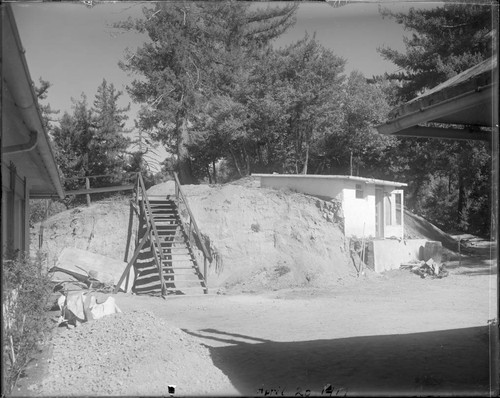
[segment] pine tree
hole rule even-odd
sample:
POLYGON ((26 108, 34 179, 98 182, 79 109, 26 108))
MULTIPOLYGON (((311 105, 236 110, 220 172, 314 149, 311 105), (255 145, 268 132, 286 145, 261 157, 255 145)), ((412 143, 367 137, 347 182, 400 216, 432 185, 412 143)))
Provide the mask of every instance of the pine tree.
POLYGON ((144 8, 144 19, 119 23, 116 27, 148 34, 151 40, 120 65, 124 70, 140 74, 143 78, 134 81, 128 90, 134 101, 146 104, 140 115, 140 129, 153 131, 152 136, 165 145, 177 158, 177 166, 182 184, 195 182, 188 148, 192 144, 190 129, 200 101, 224 92, 231 93, 241 80, 244 59, 240 59, 249 50, 266 44, 285 30, 292 23, 296 5, 251 11, 247 4, 230 2, 177 2, 172 3, 157 3, 154 9, 144 8))
POLYGON ((53 110, 49 104, 44 105, 39 102, 42 101, 46 100, 48 95, 48 91, 51 86, 51 83, 45 80, 44 81, 40 76, 39 81, 40 86, 35 86, 35 92, 39 103, 39 107, 42 115, 42 120, 45 130, 50 134, 53 128, 53 124, 56 120, 52 116, 60 113, 60 110, 53 110))
MULTIPOLYGON (((492 56, 492 38, 497 34, 494 30, 498 14, 497 6, 492 2, 469 2, 465 4, 446 2, 443 6, 430 9, 410 9, 408 13, 393 13, 386 9, 381 12, 386 17, 393 18, 407 30, 412 32, 412 37, 403 39, 407 50, 402 52, 387 48, 378 49, 383 57, 400 67, 399 73, 387 75, 391 79, 397 80, 401 83, 395 101, 407 101, 419 95, 426 89, 432 88, 461 72, 492 56)), ((490 174, 489 165, 491 161, 488 146, 484 143, 475 141, 445 142, 439 140, 404 138, 399 141, 392 154, 392 170, 398 179, 409 181, 409 207, 430 217, 431 221, 439 223, 439 213, 434 211, 440 198, 432 198, 433 192, 439 192, 428 188, 439 178, 446 178, 449 192, 458 199, 453 201, 442 198, 442 206, 457 206, 452 210, 445 209, 443 213, 456 215, 454 228, 482 234, 488 233, 489 225, 488 214, 489 200, 477 200, 483 194, 489 196, 490 174)))
MULTIPOLYGON (((98 89, 94 101, 92 110, 93 136, 90 146, 91 155, 89 167, 95 175, 112 175, 111 179, 117 179, 122 172, 126 164, 126 151, 131 141, 123 135, 125 132, 125 123, 128 118, 126 114, 130 109, 130 105, 124 108, 118 108, 118 100, 122 93, 116 90, 113 84, 108 84, 104 78, 98 89)), ((103 184, 110 183, 107 179, 98 180, 103 184)))

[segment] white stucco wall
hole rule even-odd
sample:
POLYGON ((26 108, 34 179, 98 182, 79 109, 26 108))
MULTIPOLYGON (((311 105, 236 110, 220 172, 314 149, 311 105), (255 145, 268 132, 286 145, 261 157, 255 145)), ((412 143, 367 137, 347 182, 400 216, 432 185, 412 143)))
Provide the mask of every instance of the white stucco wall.
POLYGON ((368 258, 368 267, 372 269, 376 272, 381 272, 400 268, 401 264, 409 262, 413 260, 423 260, 421 254, 424 250, 427 240, 423 239, 400 240, 388 239, 383 240, 378 239, 369 242, 368 246, 368 250, 371 254, 368 258))
POLYGON ((375 236, 375 185, 357 182, 343 181, 343 199, 342 204, 344 215, 345 235, 349 237, 356 237, 360 238, 364 237, 375 236), (360 184, 363 189, 363 198, 356 198, 356 184, 360 184))
POLYGON ((345 176, 299 175, 282 175, 276 174, 272 175, 256 174, 255 176, 260 177, 261 187, 280 189, 286 189, 316 196, 341 200, 344 218, 344 232, 347 237, 376 237, 376 198, 375 191, 376 187, 382 187, 384 194, 384 211, 389 208, 391 213, 391 224, 386 224, 387 219, 385 214, 382 218, 384 223, 384 237, 392 237, 403 238, 404 228, 403 211, 400 212, 401 224, 395 225, 396 216, 395 193, 401 193, 401 203, 403 203, 403 193, 399 188, 391 185, 397 183, 386 181, 345 176), (361 185, 363 192, 363 198, 356 198, 356 185, 361 185))

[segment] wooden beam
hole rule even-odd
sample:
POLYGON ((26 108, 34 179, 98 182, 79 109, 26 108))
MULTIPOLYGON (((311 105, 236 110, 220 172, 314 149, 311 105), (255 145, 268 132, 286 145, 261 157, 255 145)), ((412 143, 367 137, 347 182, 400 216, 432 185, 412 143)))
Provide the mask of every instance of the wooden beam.
POLYGON ((468 129, 446 128, 419 126, 414 126, 409 128, 404 129, 392 134, 396 136, 407 137, 434 138, 461 140, 472 140, 487 141, 491 140, 492 134, 491 132, 483 131, 472 131, 468 129))
POLYGON ((128 275, 133 264, 136 260, 139 255, 142 248, 146 242, 149 236, 149 227, 148 229, 142 238, 132 258, 128 263, 123 273, 118 282, 115 286, 115 289, 113 290, 113 294, 117 294, 119 290, 121 285, 125 279, 128 275))
POLYGON ((70 191, 66 191, 65 194, 68 195, 75 195, 86 194, 99 193, 110 192, 119 191, 132 190, 134 189, 134 185, 122 185, 124 186, 102 187, 100 188, 82 189, 70 191))

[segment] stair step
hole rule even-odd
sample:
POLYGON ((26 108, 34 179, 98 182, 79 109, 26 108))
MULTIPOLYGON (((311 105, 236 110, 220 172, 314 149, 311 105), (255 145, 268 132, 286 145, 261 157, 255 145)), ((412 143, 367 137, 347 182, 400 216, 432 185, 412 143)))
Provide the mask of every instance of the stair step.
POLYGON ((165 280, 169 279, 170 280, 182 282, 199 282, 203 280, 199 278, 197 274, 193 273, 189 274, 163 274, 165 280))
POLYGON ((166 257, 171 257, 169 256, 164 256, 164 261, 165 262, 175 262, 173 263, 182 262, 193 261, 193 260, 189 255, 189 259, 187 255, 185 257, 181 258, 177 257, 171 258, 165 258, 166 257))
MULTIPOLYGON (((201 287, 202 280, 196 280, 198 281, 193 280, 191 281, 174 281, 175 284, 177 288, 186 287, 192 287, 199 286, 201 287)), ((164 281, 167 282, 173 282, 171 281, 164 281)))
POLYGON ((193 278, 199 279, 197 270, 193 267, 191 267, 187 269, 181 269, 166 267, 164 267, 164 276, 167 277, 171 277, 175 278, 180 277, 190 279, 195 279, 193 278))
POLYGON ((168 266, 164 265, 163 268, 165 270, 174 270, 172 271, 179 270, 194 270, 197 269, 193 266, 189 267, 176 267, 168 266))
POLYGON ((204 292, 204 288, 200 286, 200 287, 195 289, 193 288, 166 289, 168 297, 175 298, 173 297, 194 296, 205 296, 204 292))

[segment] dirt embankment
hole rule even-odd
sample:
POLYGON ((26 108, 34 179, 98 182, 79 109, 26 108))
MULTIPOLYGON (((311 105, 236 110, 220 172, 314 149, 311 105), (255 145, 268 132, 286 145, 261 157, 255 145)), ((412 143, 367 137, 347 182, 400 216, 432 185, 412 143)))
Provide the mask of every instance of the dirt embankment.
MULTIPOLYGON (((306 195, 257 187, 250 178, 246 184, 228 184, 215 186, 187 185, 183 189, 200 230, 205 237, 216 257, 209 272, 209 286, 228 288, 236 286, 244 291, 276 290, 282 288, 298 286, 322 286, 331 285, 343 280, 355 277, 355 272, 341 228, 334 220, 327 202, 306 195)), ((148 193, 152 195, 164 195, 173 194, 174 187, 171 181, 151 188, 148 193)))
MULTIPOLYGON (((126 246, 126 241, 129 218, 129 206, 127 198, 119 200, 111 200, 92 203, 90 207, 83 206, 56 214, 43 222, 43 244, 41 250, 47 257, 47 264, 48 268, 53 267, 64 247, 73 247, 110 257, 119 260, 123 260, 126 246)), ((31 253, 36 253, 39 248, 40 230, 39 222, 31 230, 30 249, 31 253)))
MULTIPOLYGON (((250 177, 226 185, 185 185, 183 189, 201 232, 215 257, 210 267, 208 276, 210 288, 248 292, 310 286, 318 287, 339 284, 355 278, 356 274, 342 230, 325 201, 298 193, 260 188, 259 181, 250 177)), ((74 247, 121 260, 124 258, 129 217, 129 205, 127 199, 93 203, 90 207, 83 207, 59 213, 44 222, 44 240, 42 251, 48 255, 47 266, 53 266, 64 247, 74 247)), ((409 238, 423 238, 442 241, 444 248, 456 249, 456 240, 420 217, 405 210, 405 231, 409 238)), ((150 188, 148 194, 153 195, 173 195, 175 191, 174 183, 170 181, 150 188)), ((38 249, 40 227, 36 225, 32 230, 32 253, 38 249)), ((136 223, 133 229, 132 243, 135 241, 136 223)), ((132 256, 133 250, 131 246, 128 258, 132 256)))

